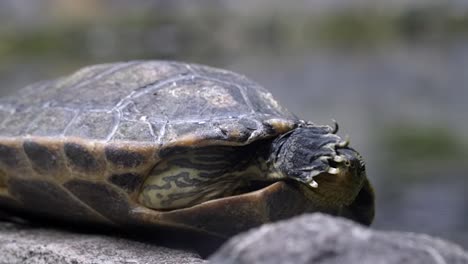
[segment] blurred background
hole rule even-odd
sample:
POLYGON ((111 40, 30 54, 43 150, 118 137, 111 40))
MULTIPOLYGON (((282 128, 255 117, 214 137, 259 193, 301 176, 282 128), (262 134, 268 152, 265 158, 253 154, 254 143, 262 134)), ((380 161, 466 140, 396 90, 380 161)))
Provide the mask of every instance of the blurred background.
POLYGON ((302 0, 292 1, 270 0, 205 0, 201 1, 185 0, 158 1, 144 0, 125 1, 121 0, 2 0, 0 4, 0 96, 5 96, 30 83, 63 75, 89 64, 139 59, 165 59, 189 61, 229 69, 246 75, 266 87, 290 110, 304 119, 323 124, 331 124, 331 118, 339 121, 342 135, 350 134, 352 145, 360 151, 367 161, 368 174, 375 186, 377 194, 377 215, 374 227, 379 229, 423 232, 452 240, 468 247, 468 1, 460 0, 431 1, 403 0, 394 1, 358 0, 302 0))

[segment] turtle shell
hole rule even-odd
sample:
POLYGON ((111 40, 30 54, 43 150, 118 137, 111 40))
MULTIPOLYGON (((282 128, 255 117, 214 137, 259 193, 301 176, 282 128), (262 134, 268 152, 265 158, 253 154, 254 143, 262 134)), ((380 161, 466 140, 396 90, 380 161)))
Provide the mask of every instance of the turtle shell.
POLYGON ((0 99, 0 136, 12 138, 16 137, 33 136, 55 138, 77 138, 100 142, 117 143, 127 142, 157 146, 163 148, 175 144, 184 144, 184 140, 191 140, 190 144, 210 144, 241 145, 265 137, 276 135, 289 129, 297 122, 297 118, 279 105, 268 91, 243 76, 227 71, 198 65, 159 61, 132 62, 98 65, 84 68, 70 76, 56 80, 37 83, 18 91, 15 96, 0 99))
POLYGON ((84 68, 67 77, 37 83, 20 90, 13 96, 0 99, 0 210, 28 217, 56 219, 79 223, 96 223, 128 228, 136 227, 192 230, 221 237, 228 237, 239 232, 266 222, 284 218, 313 209, 311 204, 294 185, 279 182, 259 190, 244 194, 210 201, 187 208, 168 211, 159 211, 146 208, 137 202, 138 192, 146 176, 165 154, 180 147, 227 146, 242 146, 284 133, 296 127, 300 121, 279 104, 268 91, 243 76, 227 71, 199 65, 162 61, 135 61, 130 62, 98 65, 84 68))

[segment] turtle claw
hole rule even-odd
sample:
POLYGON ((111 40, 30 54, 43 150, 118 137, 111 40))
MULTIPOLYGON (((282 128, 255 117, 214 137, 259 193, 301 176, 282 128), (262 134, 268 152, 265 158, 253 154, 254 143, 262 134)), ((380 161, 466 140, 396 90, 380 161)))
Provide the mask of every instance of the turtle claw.
POLYGON ((350 142, 349 136, 347 134, 345 137, 345 140, 337 143, 336 146, 340 148, 345 148, 349 146, 350 142))
POLYGON ((337 163, 341 163, 343 164, 347 167, 351 166, 350 165, 350 161, 345 157, 341 155, 337 155, 333 157, 333 161, 337 163))
POLYGON ((330 167, 327 172, 330 174, 335 175, 339 174, 340 173, 340 169, 336 168, 330 167))
POLYGON ((337 155, 333 157, 333 161, 338 162, 336 163, 341 163, 346 161, 346 160, 343 156, 337 155))
POLYGON ((313 180, 307 184, 313 188, 318 188, 318 183, 314 180, 313 180))
POLYGON ((332 119, 333 124, 333 128, 331 132, 333 134, 337 134, 338 130, 339 130, 339 126, 336 120, 334 119, 332 119))

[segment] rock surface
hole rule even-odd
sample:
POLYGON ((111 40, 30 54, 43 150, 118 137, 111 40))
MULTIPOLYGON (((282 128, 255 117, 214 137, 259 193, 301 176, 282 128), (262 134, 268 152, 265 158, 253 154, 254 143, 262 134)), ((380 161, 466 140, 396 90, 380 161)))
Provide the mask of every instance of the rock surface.
POLYGON ((28 227, 0 221, 0 264, 99 264, 109 264, 113 263, 124 264, 162 263, 166 264, 207 263, 195 253, 182 250, 171 249, 110 236, 74 233, 49 229, 28 227))
POLYGON ((266 225, 243 234, 234 237, 210 258, 212 264, 228 263, 293 263, 298 264, 305 263, 330 264, 339 263, 382 264, 399 263, 443 264, 468 263, 468 253, 457 245, 425 235, 409 233, 376 231, 359 225, 347 220, 319 214, 310 214, 273 224, 266 225))
MULTIPOLYGON (((316 263, 320 264, 357 263, 387 264, 400 263, 449 264, 468 263, 468 253, 455 244, 425 235, 409 233, 376 231, 359 225, 347 220, 319 214, 309 214, 273 224, 266 225, 234 237, 210 258, 210 264, 227 263, 316 263)), ((63 264, 104 264, 117 263, 121 264, 164 263, 209 263, 193 252, 163 247, 116 237, 94 234, 73 233, 66 231, 33 227, 4 222, 0 222, 0 264, 63 264)))

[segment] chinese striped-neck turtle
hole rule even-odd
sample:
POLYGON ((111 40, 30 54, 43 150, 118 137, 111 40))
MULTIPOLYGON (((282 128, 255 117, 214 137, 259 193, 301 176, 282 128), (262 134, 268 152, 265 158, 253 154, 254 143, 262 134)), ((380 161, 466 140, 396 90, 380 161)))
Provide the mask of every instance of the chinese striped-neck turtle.
POLYGON ((321 126, 301 120, 281 106, 267 90, 243 76, 229 71, 199 65, 164 61, 134 61, 130 62, 97 65, 84 68, 69 76, 28 86, 11 96, 0 99, 0 210, 26 217, 37 217, 74 223, 105 224, 122 228, 147 227, 171 228, 196 231, 221 237, 227 237, 263 223, 285 218, 305 212, 319 211, 344 216, 369 225, 374 215, 374 194, 367 178, 362 157, 344 140, 336 135, 337 126, 321 126))

